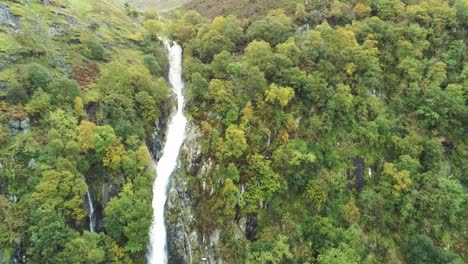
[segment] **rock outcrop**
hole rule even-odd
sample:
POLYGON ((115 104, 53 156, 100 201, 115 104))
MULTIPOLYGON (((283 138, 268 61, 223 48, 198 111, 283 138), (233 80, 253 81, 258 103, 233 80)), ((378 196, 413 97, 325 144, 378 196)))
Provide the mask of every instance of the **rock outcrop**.
POLYGON ((202 135, 198 127, 193 123, 189 122, 186 131, 186 138, 181 150, 180 159, 176 170, 173 175, 169 192, 168 201, 166 205, 166 223, 168 234, 169 257, 170 263, 223 263, 219 256, 219 245, 221 233, 219 229, 216 229, 209 234, 205 234, 196 229, 194 213, 194 201, 192 196, 192 192, 189 188, 189 182, 198 181, 202 183, 212 168, 212 166, 210 162, 202 158, 202 147, 200 143, 202 135))

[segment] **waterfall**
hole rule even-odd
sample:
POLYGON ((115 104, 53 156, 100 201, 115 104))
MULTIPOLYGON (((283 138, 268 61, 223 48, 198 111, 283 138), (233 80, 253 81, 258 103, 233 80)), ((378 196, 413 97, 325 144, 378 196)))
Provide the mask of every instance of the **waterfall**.
POLYGON ((152 206, 154 210, 153 222, 150 231, 150 239, 148 249, 147 258, 148 264, 166 264, 168 260, 166 230, 164 218, 164 207, 167 197, 167 191, 170 177, 176 165, 180 149, 184 139, 185 129, 187 121, 183 113, 184 98, 182 92, 184 85, 181 75, 182 69, 182 48, 174 42, 172 46, 170 42, 164 41, 168 54, 168 59, 170 64, 169 75, 169 81, 173 88, 178 100, 176 113, 172 118, 168 126, 167 137, 162 156, 156 166, 157 176, 153 186, 153 195, 152 206))
POLYGON ((13 21, 12 16, 9 10, 8 6, 1 4, 0 5, 0 22, 5 21, 9 24, 14 26, 16 24, 13 21))
POLYGON ((95 223, 94 208, 93 203, 89 189, 88 189, 87 193, 87 197, 89 209, 89 228, 91 232, 95 232, 95 223))

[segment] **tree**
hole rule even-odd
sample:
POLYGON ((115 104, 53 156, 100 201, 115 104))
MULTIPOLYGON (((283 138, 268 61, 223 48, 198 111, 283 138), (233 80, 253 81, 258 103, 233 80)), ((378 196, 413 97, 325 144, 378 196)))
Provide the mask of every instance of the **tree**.
POLYGON ((82 177, 76 175, 69 171, 61 171, 49 170, 42 173, 42 179, 36 187, 36 191, 32 195, 37 205, 41 208, 47 210, 56 210, 63 213, 66 216, 74 220, 80 220, 86 215, 82 208, 83 198, 86 193, 87 187, 82 177))
POLYGON ((117 62, 112 62, 107 64, 103 70, 101 76, 97 82, 97 87, 105 97, 106 96, 117 93, 126 96, 127 98, 131 98, 134 89, 132 89, 132 77, 129 72, 127 67, 117 62))
POLYGON ((266 101, 269 102, 273 102, 277 101, 281 107, 285 107, 294 97, 294 91, 292 88, 288 87, 278 87, 276 84, 272 83, 266 93, 266 101))
MULTIPOLYGON (((105 155, 108 149, 114 145, 119 141, 114 132, 113 128, 111 126, 105 125, 107 126, 100 126, 96 127, 95 132, 92 136, 91 141, 91 145, 95 147, 94 148, 96 152, 97 157, 101 159, 104 158, 105 155)), ((83 148, 83 143, 82 145, 82 150, 83 148)), ((92 128, 92 124, 91 127, 89 128, 92 128)))
MULTIPOLYGON (((331 218, 327 217, 314 216, 306 219, 302 226, 304 238, 312 242, 312 254, 317 255, 323 254, 328 250, 335 248, 343 241, 343 237, 344 233, 342 229, 334 226, 331 218)), ((330 252, 333 254, 335 251, 330 252)))
POLYGON ((24 213, 20 210, 19 206, 15 204, 8 200, 6 196, 0 194, 0 232, 3 234, 0 238, 0 244, 5 255, 3 256, 8 256, 8 253, 13 252, 17 246, 17 242, 21 240, 22 227, 25 225, 25 217, 24 213))
POLYGON ((59 139, 66 141, 76 139, 77 133, 77 125, 78 121, 76 117, 69 112, 60 109, 50 113, 47 119, 49 125, 51 129, 55 129, 56 131, 60 131, 60 135, 59 139))
POLYGON ((307 23, 308 18, 308 14, 305 9, 305 7, 303 4, 299 3, 296 5, 295 18, 297 22, 302 24, 307 23))
POLYGON ((223 145, 224 155, 227 158, 240 158, 247 148, 247 142, 246 140, 244 131, 240 129, 236 126, 234 125, 230 125, 227 129, 225 135, 225 141, 223 145))
POLYGON ((384 163, 383 173, 388 176, 392 177, 393 181, 393 191, 394 195, 399 196, 401 192, 407 189, 412 182, 409 176, 411 176, 410 175, 409 171, 405 170, 400 171, 396 170, 396 169, 393 163, 384 163))
POLYGON ((238 44, 243 36, 243 30, 240 24, 240 20, 235 17, 236 16, 230 15, 226 17, 219 16, 215 18, 212 22, 210 26, 210 29, 215 31, 222 35, 226 36, 232 43, 237 44, 238 44))
POLYGON ((259 41, 255 40, 246 47, 244 51, 244 55, 243 59, 247 62, 248 65, 258 67, 261 71, 265 72, 272 67, 273 59, 273 53, 270 44, 264 41, 259 41))
POLYGON ((91 149, 94 149, 94 146, 92 140, 94 134, 96 129, 96 125, 94 123, 84 120, 83 121, 82 120, 78 129, 78 141, 80 145, 82 151, 86 152, 91 149))
POLYGON ((273 46, 286 41, 292 33, 293 29, 293 25, 291 19, 285 15, 283 10, 276 10, 272 11, 265 17, 255 21, 247 30, 247 35, 250 40, 263 40, 270 43, 273 46))
POLYGON ((149 70, 152 75, 160 75, 161 73, 161 67, 159 63, 159 62, 154 55, 150 54, 144 56, 144 64, 148 70, 149 70))
POLYGON ((112 199, 110 201, 105 209, 105 217, 104 221, 107 232, 112 238, 125 248, 126 251, 131 253, 144 252, 149 236, 149 230, 152 220, 153 210, 149 201, 141 198, 138 193, 135 192, 131 183, 127 183, 119 194, 119 196, 112 199))
POLYGON ((114 170, 114 171, 118 171, 122 166, 124 159, 127 155, 127 151, 126 153, 125 148, 122 143, 109 147, 106 151, 106 155, 104 159, 103 160, 103 165, 107 167, 107 166, 114 170))
POLYGON ((31 257, 31 261, 38 263, 57 263, 56 255, 63 250, 67 242, 77 237, 78 237, 78 232, 66 226, 63 217, 51 208, 44 209, 40 208, 32 212, 32 223, 29 227, 29 231, 31 235, 32 246, 29 248, 28 253, 31 257))
POLYGON ((81 97, 78 96, 74 98, 73 104, 73 108, 77 117, 82 117, 86 115, 86 113, 84 109, 84 105, 83 100, 81 97))
POLYGON ((84 231, 83 235, 70 240, 64 245, 63 251, 58 254, 57 259, 60 263, 73 264, 94 264, 103 263, 105 258, 105 254, 104 250, 100 247, 100 234, 84 231))
POLYGON ((307 185, 305 192, 305 196, 309 202, 310 201, 316 210, 320 211, 326 203, 328 198, 328 187, 323 180, 319 179, 311 179, 307 185))
POLYGON ((248 254, 246 263, 251 264, 257 263, 262 264, 279 264, 287 261, 293 259, 293 255, 291 252, 290 247, 288 243, 288 237, 284 235, 277 235, 277 236, 273 243, 272 247, 270 251, 255 251, 248 254))
POLYGON ((358 255, 352 249, 345 245, 340 246, 342 247, 337 248, 333 248, 328 250, 324 253, 319 255, 318 258, 318 263, 321 264, 356 264, 360 263, 360 259, 358 255))
POLYGON ((240 177, 240 175, 239 171, 235 165, 234 163, 229 163, 228 168, 227 166, 226 172, 224 177, 227 179, 231 179, 231 181, 235 182, 239 181, 240 177))
POLYGON ((85 56, 91 59, 99 60, 103 60, 105 56, 105 51, 104 47, 100 42, 96 35, 92 33, 88 33, 82 35, 80 40, 83 45, 83 49, 82 51, 84 56, 85 56))
POLYGON ((27 104, 26 108, 29 114, 37 116, 43 116, 47 114, 51 109, 51 96, 45 92, 40 88, 36 90, 32 96, 32 100, 27 104))
POLYGON ((233 52, 236 45, 229 39, 229 37, 222 34, 215 30, 211 30, 202 36, 200 40, 201 45, 200 50, 201 57, 203 61, 208 62, 212 60, 215 55, 221 53, 222 51, 233 52))
POLYGON ((253 154, 249 159, 249 172, 252 176, 251 182, 249 182, 247 190, 245 194, 245 202, 249 203, 250 206, 254 206, 258 204, 262 205, 261 204, 272 199, 274 194, 281 188, 280 182, 279 175, 271 169, 271 161, 265 158, 265 156, 258 154, 253 154))
POLYGON ((208 96, 208 82, 202 77, 200 73, 196 72, 192 74, 191 79, 191 80, 188 85, 190 96, 194 98, 195 99, 200 99, 207 98, 208 96))
POLYGON ((156 108, 156 104, 154 100, 146 91, 143 91, 136 94, 135 99, 137 106, 136 108, 137 110, 143 118, 146 124, 151 125, 154 123, 158 116, 158 109, 156 108))
POLYGON ((434 247, 432 240, 428 237, 424 235, 418 235, 411 238, 407 246, 406 259, 408 263, 421 264, 425 263, 444 264, 462 264, 463 260, 459 256, 454 253, 438 247, 434 247))
POLYGON ((289 59, 290 59, 293 64, 293 65, 297 65, 299 61, 301 51, 300 50, 296 45, 294 38, 289 38, 286 42, 278 44, 276 48, 278 53, 279 53, 285 56, 289 59))
POLYGON ((211 68, 213 72, 214 77, 219 79, 223 79, 227 77, 227 68, 233 59, 230 53, 226 51, 222 51, 222 52, 214 56, 214 58, 211 64, 211 68))
POLYGON ((44 90, 46 89, 51 79, 48 69, 41 65, 36 63, 32 63, 25 66, 22 76, 21 75, 22 84, 25 89, 27 94, 31 96, 34 92, 40 88, 44 90))
POLYGON ((74 99, 80 95, 80 88, 77 82, 74 80, 69 79, 64 77, 60 77, 53 80, 49 85, 46 91, 52 96, 52 101, 55 105, 62 106, 67 105, 72 106, 74 102, 74 99))
POLYGON ((149 19, 144 21, 143 25, 146 32, 153 40, 156 40, 159 34, 161 34, 161 33, 163 29, 162 25, 158 20, 154 19, 149 19))

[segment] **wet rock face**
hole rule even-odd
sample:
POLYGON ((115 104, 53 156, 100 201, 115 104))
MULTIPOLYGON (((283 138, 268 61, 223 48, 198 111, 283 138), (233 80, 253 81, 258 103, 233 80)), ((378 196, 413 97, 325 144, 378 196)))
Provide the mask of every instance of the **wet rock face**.
POLYGON ((355 157, 353 161, 354 170, 351 172, 348 171, 348 175, 349 187, 351 189, 353 188, 359 191, 361 191, 365 185, 366 183, 364 176, 365 165, 364 160, 362 157, 355 157))
POLYGON ((15 119, 11 119, 9 123, 11 132, 13 135, 17 134, 21 132, 28 132, 30 128, 30 122, 29 118, 26 117, 25 119, 21 120, 15 119))
POLYGON ((170 115, 171 111, 167 111, 171 109, 170 105, 175 105, 174 97, 166 102, 165 101, 162 107, 163 108, 160 118, 156 122, 153 128, 153 133, 147 137, 146 144, 152 156, 153 160, 158 160, 161 156, 161 151, 163 147, 165 141, 167 128, 168 126, 168 122, 170 119, 170 115))
POLYGON ((16 27, 18 24, 18 18, 11 13, 9 8, 7 5, 0 3, 0 25, 3 24, 9 25, 13 27, 16 27))
POLYGON ((201 182, 205 179, 212 168, 212 162, 202 159, 202 146, 200 145, 202 134, 198 127, 194 124, 189 122, 186 129, 186 138, 181 150, 180 159, 177 168, 172 177, 166 208, 166 225, 168 237, 169 263, 223 263, 219 256, 219 246, 221 233, 218 229, 206 234, 196 229, 195 225, 196 219, 193 211, 193 207, 196 202, 193 199, 189 183, 194 181, 201 182))
POLYGON ((249 241, 254 241, 256 240, 257 222, 257 218, 256 214, 252 214, 254 213, 247 215, 246 219, 245 230, 245 235, 249 241))

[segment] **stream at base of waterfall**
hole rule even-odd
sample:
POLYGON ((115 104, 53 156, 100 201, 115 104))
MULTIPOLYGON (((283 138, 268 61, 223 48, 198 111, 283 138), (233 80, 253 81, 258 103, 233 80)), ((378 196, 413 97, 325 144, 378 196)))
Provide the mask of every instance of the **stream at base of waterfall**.
POLYGON ((170 181, 170 177, 176 166, 181 146, 184 140, 187 120, 183 113, 184 98, 182 92, 184 87, 184 83, 181 76, 182 72, 182 49, 176 42, 164 41, 168 54, 168 58, 170 65, 168 78, 176 95, 178 100, 176 113, 172 117, 167 130, 167 137, 160 160, 156 163, 156 179, 153 186, 153 196, 152 205, 154 212, 153 222, 150 231, 150 240, 148 245, 147 258, 147 263, 152 264, 166 264, 168 261, 167 242, 166 229, 164 215, 164 207, 167 199, 168 185, 170 181))

